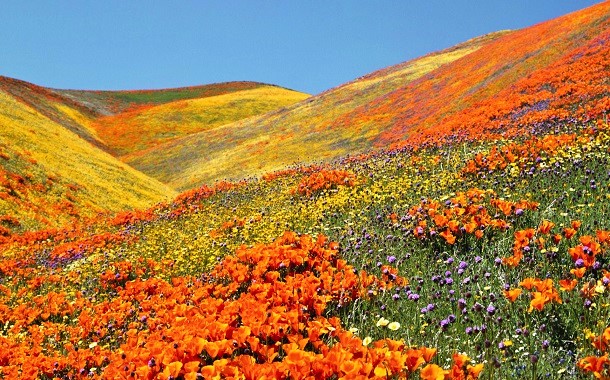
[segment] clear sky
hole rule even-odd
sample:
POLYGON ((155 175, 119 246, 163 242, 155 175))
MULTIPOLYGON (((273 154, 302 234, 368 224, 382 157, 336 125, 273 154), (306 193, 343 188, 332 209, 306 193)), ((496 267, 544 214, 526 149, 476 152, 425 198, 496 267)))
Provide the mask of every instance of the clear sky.
POLYGON ((589 0, 408 0, 382 1, 367 0, 337 1, 328 0, 158 1, 111 0, 35 1, 7 0, 0 2, 0 74, 55 88, 88 89, 135 89, 175 87, 238 80, 266 82, 315 94, 375 70, 445 48, 483 34, 503 29, 519 29, 601 2, 589 0))

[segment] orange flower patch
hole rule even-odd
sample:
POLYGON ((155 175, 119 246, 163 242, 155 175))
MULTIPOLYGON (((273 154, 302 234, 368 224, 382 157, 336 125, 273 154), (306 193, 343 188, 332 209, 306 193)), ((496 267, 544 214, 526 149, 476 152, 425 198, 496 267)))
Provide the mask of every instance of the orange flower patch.
MULTIPOLYGON (((437 350, 425 348, 410 348, 399 342, 387 339, 365 346, 360 338, 343 328, 339 319, 330 315, 330 305, 345 305, 368 295, 370 289, 387 289, 408 284, 393 267, 383 266, 381 279, 357 270, 338 256, 337 246, 321 235, 318 239, 287 233, 271 244, 239 249, 202 278, 176 277, 168 281, 157 278, 155 271, 172 263, 118 261, 100 274, 98 293, 94 298, 51 291, 15 308, 0 307, 0 314, 11 328, 6 337, 0 338, 0 360, 3 376, 53 377, 57 375, 114 378, 142 377, 163 379, 176 378, 194 379, 198 377, 305 378, 398 376, 406 377, 432 359, 437 350), (61 339, 65 344, 56 347, 54 342, 61 339)), ((6 286, 0 289, 0 304, 22 295, 14 293, 6 286)), ((40 279, 32 278, 28 286, 34 290, 41 286, 40 279)), ((56 276, 55 282, 65 281, 63 277, 56 276)))
POLYGON ((353 174, 343 170, 321 170, 303 177, 297 186, 295 192, 302 195, 309 196, 318 193, 323 190, 333 189, 339 186, 355 186, 355 177, 353 174))
POLYGON ((504 232, 510 228, 510 222, 497 216, 501 213, 507 216, 515 214, 516 210, 534 210, 538 208, 538 203, 522 200, 515 202, 505 201, 497 198, 494 192, 474 188, 464 192, 459 192, 452 198, 443 203, 437 201, 425 199, 420 204, 410 208, 405 218, 401 219, 407 221, 407 226, 411 228, 414 236, 420 239, 431 239, 438 235, 446 244, 453 245, 459 239, 472 234, 477 239, 481 239, 485 234, 494 230, 504 232))

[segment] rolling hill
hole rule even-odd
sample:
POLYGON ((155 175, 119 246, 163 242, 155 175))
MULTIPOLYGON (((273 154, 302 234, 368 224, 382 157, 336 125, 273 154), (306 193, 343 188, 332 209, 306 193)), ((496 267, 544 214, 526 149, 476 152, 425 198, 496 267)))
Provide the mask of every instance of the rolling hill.
POLYGON ((125 162, 178 189, 187 189, 197 185, 223 179, 238 179, 256 175, 292 164, 319 161, 363 150, 370 145, 366 142, 370 136, 364 131, 349 129, 338 129, 328 130, 324 127, 334 118, 372 101, 378 96, 389 93, 397 88, 468 54, 507 32, 497 32, 440 52, 384 69, 284 108, 262 115, 184 137, 155 147, 141 155, 132 155, 125 157, 125 162), (166 162, 181 162, 180 168, 170 165, 163 171, 166 162))
POLYGON ((610 3, 605 3, 544 23, 521 30, 491 34, 444 51, 379 71, 281 110, 188 136, 156 147, 145 155, 127 157, 125 162, 147 173, 159 173, 158 178, 176 188, 183 189, 221 179, 239 179, 298 163, 324 161, 347 154, 357 154, 375 148, 408 146, 412 148, 454 140, 461 141, 486 136, 494 138, 522 133, 525 125, 536 125, 553 118, 594 118, 607 110, 609 52, 607 48, 610 3), (182 162, 180 169, 162 172, 163 162, 182 162))
POLYGON ((100 148, 105 149, 105 145, 100 139, 90 125, 90 120, 96 117, 97 114, 80 103, 49 89, 16 79, 0 76, 0 90, 4 92, 25 105, 35 110, 52 121, 63 126, 85 140, 100 148))
MULTIPOLYGON (((129 209, 146 207, 175 196, 174 190, 128 166, 90 143, 74 132, 0 89, 0 153, 2 157, 0 161, 0 214, 12 220, 3 227, 5 233, 48 227, 58 227, 80 218, 93 217, 100 213, 116 212, 129 209)), ((52 113, 77 114, 76 110, 64 104, 44 103, 48 109, 58 106, 52 113)), ((80 129, 86 134, 92 131, 80 129)))
POLYGON ((264 112, 304 99, 307 95, 277 87, 253 82, 233 82, 173 89, 130 91, 86 91, 49 89, 12 78, 0 77, 0 90, 2 105, 0 143, 1 160, 0 217, 9 220, 1 225, 3 234, 46 227, 57 227, 102 213, 108 213, 148 207, 176 196, 175 190, 121 162, 117 152, 139 153, 138 149, 145 150, 160 143, 264 112))
MULTIPOLYGON (((181 100, 173 100, 167 103, 138 108, 114 115, 97 118, 93 126, 97 133, 115 154, 120 157, 145 154, 146 150, 177 138, 208 130, 243 119, 268 112, 295 103, 308 97, 308 95, 274 86, 260 85, 254 88, 247 88, 220 94, 181 100)), ((171 162, 167 162, 168 169, 173 166, 171 162)), ((154 172, 149 174, 156 177, 154 172)))
MULTIPOLYGON (((77 226, 11 233, 20 223, 6 214, 0 218, 0 377, 14 379, 222 379, 490 379, 606 379, 610 377, 610 187, 609 1, 520 31, 496 33, 417 60, 387 68, 283 109, 193 134, 142 152, 168 155, 158 165, 191 166, 163 179, 176 187, 224 176, 247 176, 278 166, 282 169, 258 177, 191 188, 168 202, 88 220, 77 226), (286 160, 303 160, 295 167, 280 166, 286 160), (302 164, 324 158, 328 161, 318 165, 302 164), (204 148, 208 167, 198 158, 204 148)), ((146 182, 152 199, 164 186, 125 166, 54 120, 66 117, 84 122, 81 133, 99 136, 91 123, 100 115, 32 86, 20 98, 0 91, 0 201, 10 201, 14 211, 44 216, 53 205, 33 208, 48 193, 77 205, 144 193, 133 193, 146 182), (37 108, 27 105, 28 99, 44 100, 37 108)), ((138 109, 147 113, 160 105, 138 109)))
POLYGON ((265 85, 257 82, 238 81, 234 82, 229 82, 205 85, 176 88, 143 90, 107 91, 73 90, 54 89, 53 92, 60 94, 86 106, 96 113, 103 115, 113 115, 141 107, 164 104, 174 101, 201 98, 226 94, 258 88, 265 85))

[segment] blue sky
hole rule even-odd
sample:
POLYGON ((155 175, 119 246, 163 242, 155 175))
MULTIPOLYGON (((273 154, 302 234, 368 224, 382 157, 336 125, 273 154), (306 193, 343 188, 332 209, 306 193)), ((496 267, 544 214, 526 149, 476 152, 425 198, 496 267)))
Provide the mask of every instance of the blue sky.
POLYGON ((55 88, 90 89, 134 89, 175 87, 238 80, 250 80, 271 83, 311 93, 318 93, 375 70, 445 48, 479 35, 503 29, 518 29, 587 7, 600 1, 576 0, 511 0, 461 1, 457 0, 335 1, 328 0, 238 1, 131 1, 127 0, 33 1, 8 0, 0 2, 0 74, 55 88))

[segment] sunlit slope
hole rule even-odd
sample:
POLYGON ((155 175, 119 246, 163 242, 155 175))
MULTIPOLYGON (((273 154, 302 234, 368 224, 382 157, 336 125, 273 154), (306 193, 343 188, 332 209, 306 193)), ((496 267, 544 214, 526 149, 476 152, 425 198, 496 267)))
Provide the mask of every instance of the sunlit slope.
POLYGON ((505 33, 498 33, 476 39, 447 50, 384 69, 286 108, 175 140, 151 149, 143 154, 136 154, 125 157, 127 163, 179 189, 185 189, 203 183, 225 178, 241 178, 275 169, 298 162, 310 162, 366 149, 371 146, 370 140, 379 131, 351 129, 327 129, 328 125, 339 116, 371 101, 444 65, 471 53, 505 33))
POLYGON ((257 82, 239 81, 220 83, 187 87, 149 90, 105 91, 71 90, 64 90, 58 89, 53 91, 58 94, 67 97, 80 104, 87 107, 92 111, 104 115, 117 114, 128 110, 146 106, 163 104, 174 101, 207 97, 220 95, 240 91, 257 88, 265 85, 257 82))
POLYGON ((610 84, 609 79, 610 1, 565 16, 518 31, 497 33, 468 42, 447 50, 377 72, 311 98, 287 109, 207 131, 155 148, 154 153, 141 157, 130 157, 126 162, 147 173, 160 173, 157 178, 177 188, 184 189, 204 182, 245 177, 295 163, 305 163, 392 146, 407 145, 412 148, 470 139, 494 138, 520 134, 532 127, 540 128, 549 121, 575 118, 585 121, 609 111, 610 84), (181 162, 175 170, 164 172, 163 162, 181 162))
POLYGON ((175 195, 173 190, 137 171, 97 148, 79 136, 4 92, 0 92, 0 216, 10 216, 17 221, 10 226, 15 231, 37 227, 52 227, 62 225, 74 218, 93 216, 99 212, 114 211, 146 207, 175 195))
POLYGON ((87 141, 100 148, 105 149, 105 145, 97 135, 96 131, 91 126, 91 121, 99 115, 79 102, 52 90, 23 81, 11 78, 0 76, 0 89, 24 104, 34 109, 41 114, 53 121, 65 127, 87 141))
MULTIPOLYGON (((142 151, 173 139, 198 132, 207 130, 253 116, 263 114, 272 110, 291 105, 308 97, 310 95, 274 86, 266 85, 255 88, 232 92, 220 95, 193 99, 175 101, 160 105, 148 107, 101 118, 96 121, 95 126, 97 134, 101 136, 112 151, 120 156, 130 154, 147 155, 142 151)), ((148 172, 151 176, 156 176, 156 172, 148 172)))
POLYGON ((464 58, 446 65, 395 91, 377 99, 366 107, 360 107, 341 117, 332 126, 336 128, 385 129, 383 133, 375 138, 375 146, 382 147, 407 140, 410 146, 417 147, 423 144, 441 144, 451 140, 476 139, 487 136, 523 133, 525 127, 556 119, 596 117, 609 108, 606 100, 609 94, 608 72, 610 28, 610 1, 528 28, 507 34, 464 58))

